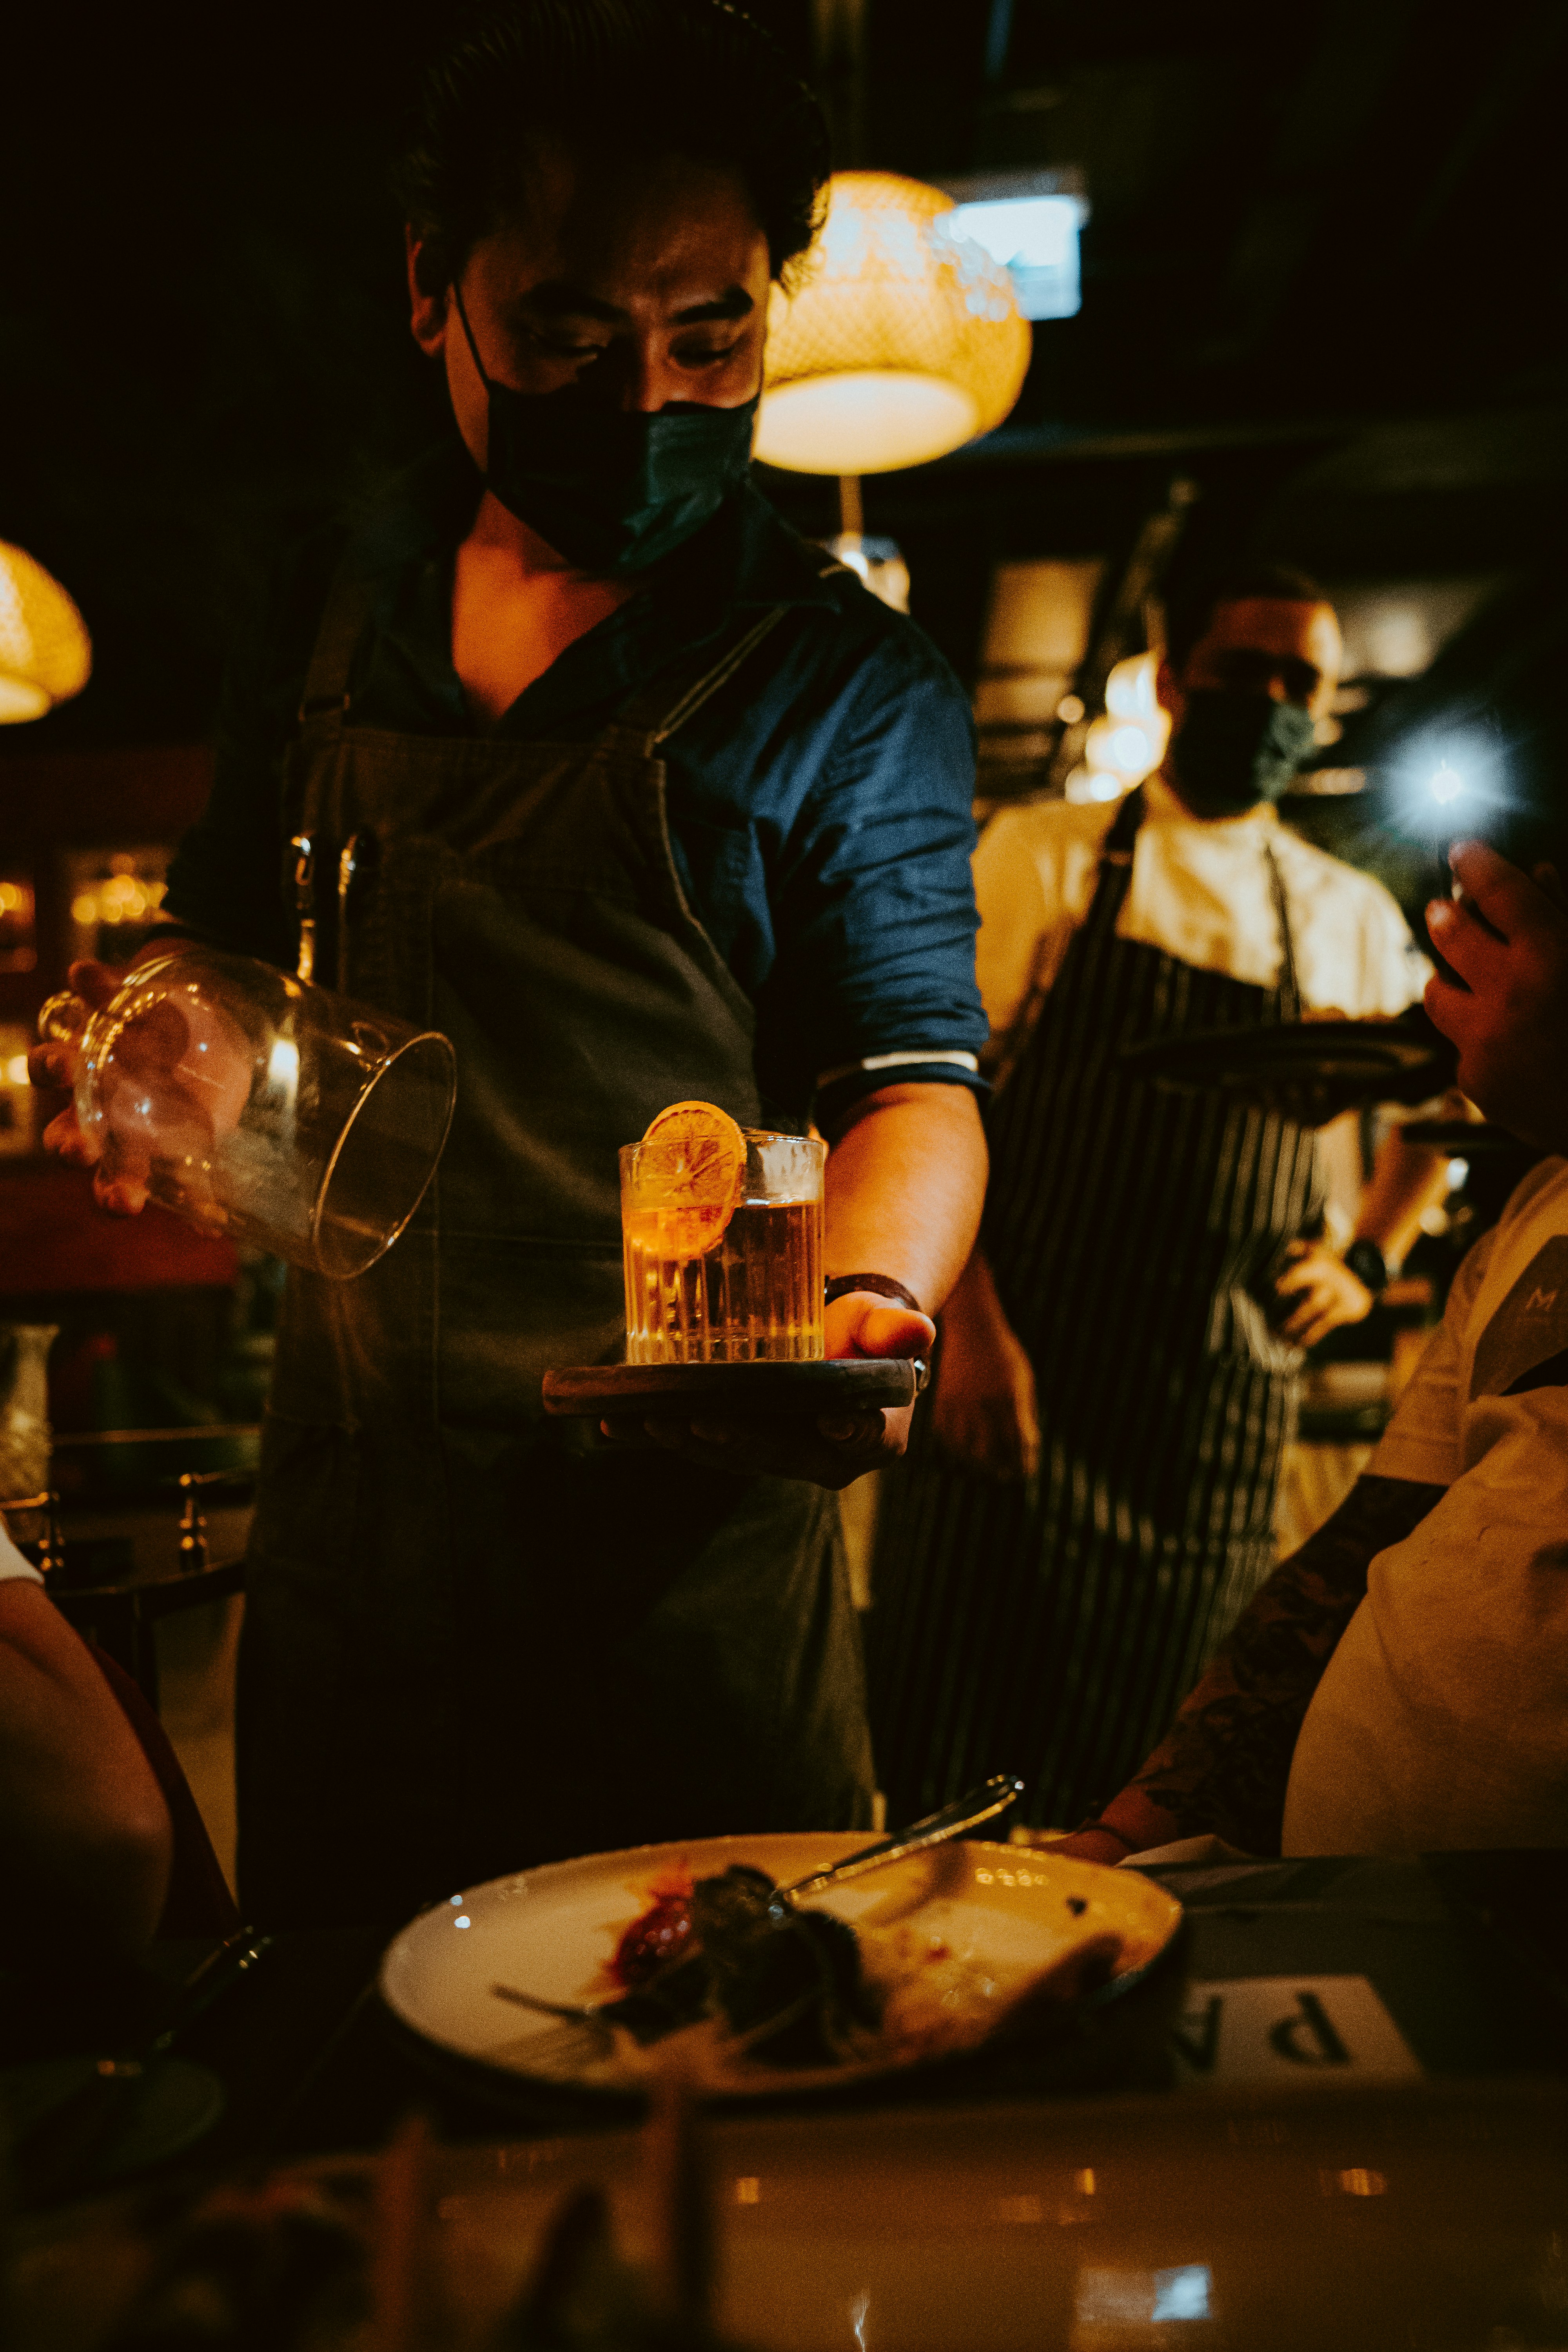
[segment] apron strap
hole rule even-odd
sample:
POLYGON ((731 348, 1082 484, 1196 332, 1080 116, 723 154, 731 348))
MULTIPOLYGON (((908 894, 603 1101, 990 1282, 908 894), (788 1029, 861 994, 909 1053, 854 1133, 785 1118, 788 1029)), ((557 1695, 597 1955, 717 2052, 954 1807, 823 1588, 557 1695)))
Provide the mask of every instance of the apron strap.
MULTIPOLYGON (((1073 941, 1074 948, 1098 935, 1113 934, 1131 883, 1135 840, 1147 806, 1142 786, 1125 795, 1102 842, 1095 891, 1073 941)), ((1028 997, 1005 1036, 1005 1041, 989 1075, 994 1095, 999 1094, 1022 1059, 1031 1041, 1051 992, 1032 979, 1028 997)))
POLYGON ((374 577, 359 572, 345 560, 334 575, 316 639, 298 714, 301 728, 312 731, 338 731, 348 702, 348 682, 353 658, 373 608, 377 583, 374 577))
MULTIPOLYGON (((757 622, 746 625, 693 679, 672 688, 668 677, 656 682, 629 704, 616 724, 623 741, 632 739, 642 756, 651 756, 657 748, 684 725, 731 677, 780 623, 790 607, 781 604, 765 611, 757 622)), ((821 567, 817 575, 822 580, 852 568, 836 560, 821 567)))
POLYGON ((669 704, 668 683, 658 692, 657 699, 658 713, 650 727, 638 727, 639 705, 623 720, 642 734, 649 752, 687 722, 727 681, 781 621, 787 607, 778 606, 769 610, 722 651, 717 660, 695 682, 679 692, 673 704, 669 704))
MULTIPOLYGON (((1107 835, 1102 848, 1099 886, 1086 924, 1098 919, 1117 919, 1129 885, 1136 835, 1147 809, 1142 786, 1126 795, 1107 835)), ((1282 877, 1271 845, 1265 840, 1262 850, 1278 925, 1281 959, 1279 986, 1280 1019, 1293 1024, 1301 1018, 1301 1001, 1291 925, 1282 877)))
POLYGON ((1279 1014, 1283 1021, 1293 1023, 1300 1021, 1302 1008, 1288 903, 1281 874, 1271 846, 1266 840, 1262 852, 1267 865, 1279 929, 1281 955, 1279 987, 1279 1014))
POLYGON ((321 788, 348 706, 348 682, 353 661, 374 604, 376 581, 355 569, 346 555, 334 573, 310 659, 298 714, 299 728, 284 773, 282 892, 299 929, 298 977, 308 983, 316 977, 319 919, 325 894, 322 844, 318 840, 321 788))
POLYGON ((1106 878, 1103 869, 1108 866, 1131 867, 1136 835, 1146 813, 1146 798, 1141 784, 1125 796, 1104 839, 1100 860, 1102 883, 1106 878))

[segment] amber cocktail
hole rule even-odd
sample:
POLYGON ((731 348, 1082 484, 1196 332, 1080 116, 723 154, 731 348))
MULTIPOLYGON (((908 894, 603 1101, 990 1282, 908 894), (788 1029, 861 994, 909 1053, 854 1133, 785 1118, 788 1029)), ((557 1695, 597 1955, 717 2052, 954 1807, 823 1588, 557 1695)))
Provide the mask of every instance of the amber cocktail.
POLYGON ((628 1363, 637 1364, 808 1361, 823 1360, 823 1182, 826 1147, 818 1138, 744 1129, 711 1105, 683 1103, 661 1114, 641 1141, 620 1150, 628 1363))

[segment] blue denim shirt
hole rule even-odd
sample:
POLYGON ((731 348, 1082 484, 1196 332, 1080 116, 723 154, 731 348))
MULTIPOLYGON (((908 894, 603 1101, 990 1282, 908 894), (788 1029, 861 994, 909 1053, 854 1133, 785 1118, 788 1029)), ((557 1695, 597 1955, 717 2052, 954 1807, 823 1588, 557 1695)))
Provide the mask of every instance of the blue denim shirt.
MULTIPOLYGON (((973 1063, 987 1034, 973 971, 973 728, 964 693, 921 629, 869 595, 851 573, 820 577, 824 562, 749 484, 630 601, 567 648, 495 723, 493 732, 520 740, 579 740, 596 733, 660 669, 684 673, 709 642, 716 653, 748 608, 787 607, 762 649, 667 744, 668 813, 675 858, 692 908, 756 1009, 758 1085, 773 1114, 835 1118, 857 1096, 900 1079, 981 1085, 973 1063)), ((331 578, 349 540, 381 583, 351 675, 349 724, 458 737, 485 731, 469 709, 450 657, 454 551, 471 523, 479 479, 460 446, 444 446, 404 477, 355 529, 321 535, 288 564, 230 667, 220 714, 216 779, 208 809, 182 843, 171 873, 166 911, 226 947, 291 965, 297 940, 282 895, 281 765, 331 578)))

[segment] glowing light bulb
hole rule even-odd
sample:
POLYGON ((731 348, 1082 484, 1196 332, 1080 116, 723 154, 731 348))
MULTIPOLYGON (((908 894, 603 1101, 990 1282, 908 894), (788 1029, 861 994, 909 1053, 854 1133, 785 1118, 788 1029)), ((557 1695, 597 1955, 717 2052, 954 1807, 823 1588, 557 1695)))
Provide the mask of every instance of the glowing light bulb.
POLYGON ((1430 781, 1430 789, 1435 799, 1442 805, 1447 805, 1456 799, 1463 789, 1463 780, 1445 758, 1430 781))

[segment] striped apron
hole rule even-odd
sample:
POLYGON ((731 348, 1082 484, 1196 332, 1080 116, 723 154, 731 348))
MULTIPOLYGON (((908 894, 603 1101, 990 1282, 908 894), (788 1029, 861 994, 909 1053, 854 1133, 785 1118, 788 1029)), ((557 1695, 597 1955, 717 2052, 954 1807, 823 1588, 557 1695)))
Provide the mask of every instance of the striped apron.
POLYGON ((1268 843, 1260 845, 1281 931, 1281 981, 1271 990, 1189 966, 1160 949, 1116 936, 1144 803, 1130 794, 1107 837, 1092 906, 988 1121, 992 1168, 982 1236, 1004 1309, 1035 1366, 1042 1435, 1041 1472, 1028 1486, 983 1480, 945 1461, 919 1425, 910 1459, 887 1483, 870 1621, 871 1709, 878 1772, 894 1821, 917 1817, 999 1769, 1026 1776, 1027 1821, 1068 1825, 1119 1790, 1164 1731, 1215 1644, 1272 1566, 1271 1521, 1279 1462, 1293 1420, 1300 1353, 1269 1326, 1272 1282, 1316 1205, 1313 1135, 1288 1120, 1209 1097, 1168 1094, 1121 1070, 1120 1049, 1157 1036, 1298 1018, 1300 1003, 1284 888, 1268 843))

